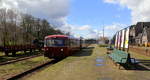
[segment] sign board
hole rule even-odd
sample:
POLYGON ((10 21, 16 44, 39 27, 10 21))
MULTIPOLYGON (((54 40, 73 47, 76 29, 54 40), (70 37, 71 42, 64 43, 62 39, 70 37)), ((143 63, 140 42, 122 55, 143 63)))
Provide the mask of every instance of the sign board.
POLYGON ((115 47, 119 49, 122 49, 120 48, 125 49, 125 48, 128 49, 129 47, 129 32, 130 28, 128 28, 130 27, 126 28, 116 33, 115 42, 115 47))
POLYGON ((125 40, 125 48, 128 48, 129 46, 129 28, 126 29, 125 40))
POLYGON ((121 48, 125 47, 124 46, 125 39, 124 41, 125 35, 125 30, 122 30, 122 34, 121 41, 121 48))

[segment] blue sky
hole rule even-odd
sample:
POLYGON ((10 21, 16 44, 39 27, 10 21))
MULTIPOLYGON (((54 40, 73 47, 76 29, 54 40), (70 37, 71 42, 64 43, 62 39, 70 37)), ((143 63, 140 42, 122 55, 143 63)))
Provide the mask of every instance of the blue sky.
POLYGON ((107 3, 105 3, 101 0, 73 0, 71 6, 70 11, 71 11, 68 18, 69 23, 73 24, 77 24, 76 23, 80 25, 88 24, 92 24, 93 26, 97 26, 102 24, 103 21, 106 24, 112 24, 112 22, 117 22, 121 23, 130 24, 131 20, 129 19, 131 18, 130 15, 130 11, 126 8, 122 8, 118 5, 111 4, 107 3), (118 17, 119 16, 121 17, 118 17))
MULTIPOLYGON (((116 23, 121 24, 126 24, 127 26, 122 26, 125 27, 127 27, 129 24, 130 26, 131 22, 130 10, 126 8, 124 8, 118 5, 114 4, 104 3, 104 1, 100 0, 75 0, 71 2, 70 12, 67 20, 69 24, 77 25, 80 26, 85 25, 89 25, 93 28, 91 29, 96 29, 100 31, 102 30, 103 26, 112 25, 116 23)), ((106 31, 107 36, 113 36, 109 34, 108 34, 108 32, 113 34, 117 31, 107 30, 106 31)), ((82 33, 87 33, 86 31, 82 31, 82 33)), ((75 33, 79 33, 79 31, 75 31, 75 33)), ((81 34, 81 31, 80 32, 81 34)))

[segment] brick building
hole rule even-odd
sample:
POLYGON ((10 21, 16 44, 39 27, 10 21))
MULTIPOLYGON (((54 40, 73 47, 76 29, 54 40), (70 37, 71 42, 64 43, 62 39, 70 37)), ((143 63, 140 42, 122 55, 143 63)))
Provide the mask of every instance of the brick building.
POLYGON ((150 42, 150 22, 139 22, 135 25, 132 25, 130 28, 130 40, 131 44, 141 45, 145 44, 149 44, 150 42))

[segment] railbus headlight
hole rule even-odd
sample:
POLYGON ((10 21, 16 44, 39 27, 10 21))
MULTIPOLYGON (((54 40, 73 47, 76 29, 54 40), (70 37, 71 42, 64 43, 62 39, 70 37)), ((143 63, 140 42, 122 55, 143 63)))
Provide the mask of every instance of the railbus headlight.
POLYGON ((60 50, 63 51, 63 49, 60 50))

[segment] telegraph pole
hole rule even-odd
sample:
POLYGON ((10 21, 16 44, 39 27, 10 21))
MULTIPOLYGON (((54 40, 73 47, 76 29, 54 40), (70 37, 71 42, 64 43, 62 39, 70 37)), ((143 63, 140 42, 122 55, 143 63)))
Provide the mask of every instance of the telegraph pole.
POLYGON ((104 32, 104 22, 103 25, 103 31, 102 29, 103 33, 103 40, 102 38, 104 45, 105 43, 104 35, 105 37, 104 32))
POLYGON ((103 25, 103 40, 104 38, 104 23, 103 25))

